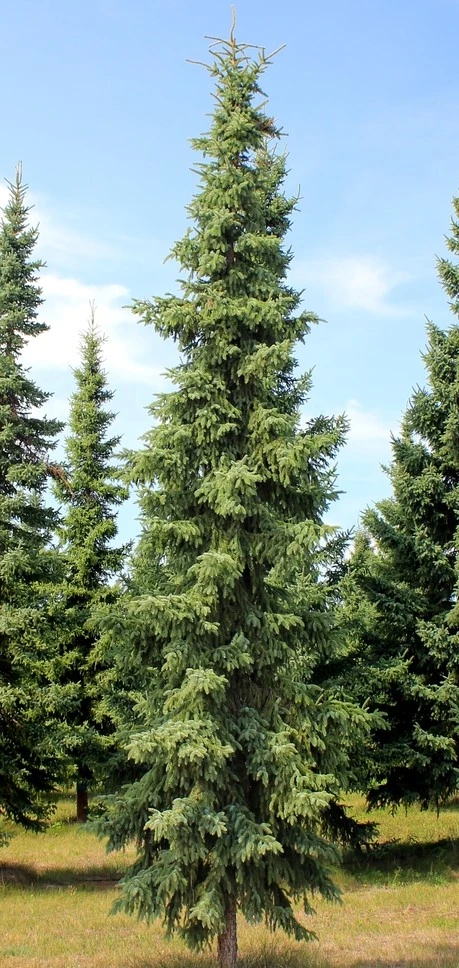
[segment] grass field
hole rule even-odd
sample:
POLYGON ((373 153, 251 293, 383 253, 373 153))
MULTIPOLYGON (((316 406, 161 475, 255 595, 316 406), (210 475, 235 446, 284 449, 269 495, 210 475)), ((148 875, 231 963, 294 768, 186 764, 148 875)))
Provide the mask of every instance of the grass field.
MULTIPOLYGON (((308 921, 320 940, 300 945, 280 935, 271 936, 263 927, 240 924, 241 968, 250 968, 459 968, 459 806, 443 811, 439 817, 414 809, 394 815, 379 812, 368 816, 380 823, 378 846, 369 856, 349 857, 335 876, 343 891, 343 905, 331 905, 318 901, 316 916, 308 921)), ((0 968, 210 968, 216 963, 211 954, 191 955, 177 942, 165 942, 160 925, 146 926, 121 915, 109 916, 110 906, 117 893, 117 881, 127 861, 127 855, 106 855, 102 844, 84 828, 70 822, 74 807, 70 801, 62 801, 47 832, 37 835, 17 831, 8 846, 0 848, 0 968)), ((363 801, 352 798, 353 814, 363 816, 363 801)))

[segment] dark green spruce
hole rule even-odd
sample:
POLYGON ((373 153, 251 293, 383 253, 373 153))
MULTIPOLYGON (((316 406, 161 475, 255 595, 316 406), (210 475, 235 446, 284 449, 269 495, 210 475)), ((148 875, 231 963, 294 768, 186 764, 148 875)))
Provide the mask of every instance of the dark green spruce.
POLYGON ((106 674, 95 617, 97 612, 114 604, 119 596, 117 582, 127 550, 125 546, 114 547, 117 532, 116 511, 128 495, 121 481, 115 454, 121 438, 108 434, 115 415, 108 408, 114 394, 108 387, 102 361, 102 339, 96 328, 93 313, 90 324, 82 337, 80 365, 73 370, 76 388, 70 400, 69 434, 65 442, 65 473, 55 480, 55 491, 61 506, 62 519, 58 532, 65 563, 65 574, 57 592, 56 616, 60 626, 60 652, 55 669, 56 681, 70 690, 66 716, 67 732, 65 748, 76 772, 77 790, 77 820, 86 820, 89 786, 106 774, 113 746, 113 724, 104 690, 111 680, 106 674))
POLYGON ((55 465, 49 465, 49 454, 63 425, 40 414, 50 395, 39 388, 21 361, 25 345, 49 328, 38 317, 42 301, 38 278, 42 263, 33 256, 39 232, 30 226, 25 187, 19 167, 0 224, 0 809, 10 818, 27 826, 38 827, 48 813, 49 801, 61 768, 54 722, 56 692, 49 684, 49 665, 52 635, 48 617, 49 591, 57 577, 58 559, 51 547, 51 538, 56 525, 56 514, 46 502, 47 481, 55 465))
POLYGON ((328 872, 337 852, 327 832, 333 807, 347 781, 347 740, 365 726, 365 715, 316 681, 316 668, 335 646, 333 621, 319 577, 331 530, 322 519, 336 492, 333 460, 344 436, 344 420, 319 417, 303 425, 299 414, 310 389, 310 377, 295 376, 294 345, 305 337, 316 316, 300 309, 300 295, 286 281, 291 255, 284 241, 297 200, 284 194, 285 158, 271 149, 281 133, 262 105, 261 79, 269 60, 262 51, 253 59, 233 40, 216 45, 210 70, 215 86, 211 132, 192 141, 194 149, 205 157, 198 167, 201 184, 188 210, 193 225, 171 253, 182 268, 181 293, 134 304, 137 317, 177 343, 182 361, 169 374, 174 389, 158 396, 150 409, 154 424, 131 462, 132 479, 139 484, 143 531, 137 559, 139 594, 131 594, 107 621, 115 647, 143 686, 129 749, 140 778, 111 800, 100 828, 108 837, 111 850, 136 840, 139 857, 124 879, 119 907, 147 919, 160 917, 169 931, 178 930, 190 946, 199 948, 217 938, 219 968, 234 968, 237 962, 236 912, 306 939, 311 933, 294 912, 299 903, 310 914, 313 894, 335 899, 337 892, 328 872))
MULTIPOLYGON (((370 802, 378 805, 419 803, 436 806, 457 791, 459 782, 459 552, 459 323, 455 320, 445 332, 429 322, 427 351, 423 354, 429 386, 414 391, 403 419, 400 435, 392 440, 393 459, 388 471, 394 494, 363 515, 363 526, 343 588, 350 635, 347 684, 361 700, 367 695, 386 718, 386 726, 374 732, 367 762, 362 764, 362 783, 367 789, 370 802)), ((453 314, 459 316, 459 264, 447 259, 439 259, 439 278, 448 296, 453 314)), ((459 223, 454 219, 448 245, 453 255, 459 255, 459 223)), ((454 200, 455 218, 459 218, 459 199, 454 200)))

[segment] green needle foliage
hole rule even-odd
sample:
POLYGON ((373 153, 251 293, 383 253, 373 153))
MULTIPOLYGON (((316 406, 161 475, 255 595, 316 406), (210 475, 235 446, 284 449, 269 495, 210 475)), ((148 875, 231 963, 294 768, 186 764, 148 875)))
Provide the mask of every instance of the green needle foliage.
POLYGON ((55 697, 48 678, 50 632, 47 611, 50 584, 56 579, 57 556, 49 544, 56 522, 56 513, 46 504, 45 495, 48 478, 54 467, 47 462, 63 424, 37 414, 51 395, 38 388, 20 359, 26 343, 49 328, 37 318, 42 299, 37 279, 42 263, 32 257, 38 234, 29 224, 25 187, 19 167, 0 224, 0 808, 6 815, 27 826, 38 827, 48 811, 48 798, 59 773, 59 758, 56 751, 56 739, 51 720, 55 697))
POLYGON ((77 816, 80 821, 86 819, 89 786, 107 770, 107 759, 113 743, 113 726, 104 696, 105 680, 95 616, 98 611, 115 603, 119 595, 116 579, 120 573, 127 550, 126 546, 114 547, 113 542, 117 534, 116 511, 127 496, 126 488, 120 483, 120 472, 114 456, 121 438, 107 436, 115 414, 106 408, 115 394, 108 387, 102 363, 102 339, 96 328, 93 311, 90 324, 81 341, 81 363, 74 371, 76 387, 70 401, 69 434, 65 441, 66 473, 56 479, 54 487, 62 507, 63 517, 58 532, 65 561, 65 573, 58 589, 58 613, 61 623, 60 654, 56 664, 57 682, 70 688, 66 718, 68 731, 65 745, 70 759, 76 768, 77 786, 77 816))
MULTIPOLYGON (((424 357, 430 386, 414 391, 403 420, 400 436, 393 440, 393 460, 388 470, 394 495, 364 514, 364 530, 356 547, 344 588, 349 622, 354 624, 350 677, 358 697, 370 696, 373 704, 386 714, 386 728, 374 733, 371 754, 364 772, 370 803, 398 805, 419 801, 423 806, 436 805, 457 791, 459 779, 459 584, 459 326, 456 321, 446 332, 428 323, 428 347, 424 357)), ((454 314, 459 315, 459 265, 446 259, 438 260, 439 275, 454 314)), ((455 255, 459 254, 459 222, 453 221, 449 248, 455 255)), ((459 217, 459 199, 454 200, 455 215, 459 217)))
POLYGON ((323 524, 323 515, 336 494, 333 459, 346 431, 343 419, 316 418, 301 428, 300 411, 310 387, 310 377, 295 376, 294 344, 305 337, 316 316, 298 310, 301 296, 285 282, 291 255, 284 242, 296 200, 284 194, 285 158, 269 148, 280 132, 259 101, 261 77, 269 61, 262 50, 254 60, 232 39, 217 44, 209 71, 216 84, 211 131, 191 143, 206 159, 197 166, 201 185, 188 210, 194 225, 171 252, 183 270, 181 293, 134 304, 134 312, 163 336, 176 339, 182 362, 169 373, 175 389, 157 397, 150 410, 155 421, 142 450, 131 457, 132 477, 140 486, 143 533, 137 559, 142 594, 131 596, 111 617, 112 638, 128 673, 146 684, 136 710, 137 729, 129 745, 140 777, 110 802, 100 827, 114 850, 135 839, 139 858, 124 880, 120 908, 148 919, 160 916, 169 930, 178 930, 191 947, 201 947, 217 936, 220 966, 233 968, 237 959, 236 908, 251 921, 265 919, 269 928, 282 928, 301 939, 311 937, 292 907, 299 901, 308 914, 314 892, 332 899, 338 895, 327 870, 337 853, 324 829, 331 820, 330 809, 347 779, 347 738, 363 726, 364 715, 315 681, 315 670, 334 645, 333 618, 325 604, 326 588, 319 580, 332 529, 323 524))

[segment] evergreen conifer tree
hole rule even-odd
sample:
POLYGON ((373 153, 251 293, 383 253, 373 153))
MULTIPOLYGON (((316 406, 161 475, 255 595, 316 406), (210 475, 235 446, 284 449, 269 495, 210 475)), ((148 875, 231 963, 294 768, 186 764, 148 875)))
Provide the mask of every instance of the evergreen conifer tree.
MULTIPOLYGON (((386 724, 374 732, 364 775, 370 801, 379 805, 419 802, 424 806, 437 805, 457 790, 459 779, 459 556, 459 324, 455 321, 446 332, 428 323, 428 346, 424 356, 429 386, 413 393, 402 422, 400 435, 392 441, 393 459, 388 471, 394 495, 366 512, 363 518, 364 529, 355 550, 343 588, 348 620, 353 630, 347 662, 347 684, 358 698, 371 697, 372 704, 386 715, 386 724)), ((459 315, 459 265, 445 258, 438 260, 439 275, 455 316, 459 315)), ((455 254, 459 253, 459 222, 453 219, 449 248, 455 254)), ((459 217, 459 199, 454 200, 455 216, 459 217)))
POLYGON ((74 371, 76 387, 70 401, 69 434, 65 441, 66 474, 55 481, 55 490, 61 504, 62 518, 58 531, 65 562, 65 573, 57 591, 58 607, 55 613, 60 615, 60 652, 56 666, 58 683, 71 687, 66 717, 68 730, 65 744, 70 760, 76 768, 77 786, 77 820, 85 821, 88 808, 88 789, 92 782, 107 771, 108 756, 113 742, 113 726, 104 693, 105 679, 95 615, 102 609, 114 605, 120 592, 116 584, 127 550, 126 546, 114 547, 113 542, 117 534, 116 511, 127 496, 126 488, 120 483, 120 472, 114 455, 121 439, 117 436, 109 437, 108 433, 115 416, 107 407, 115 394, 108 386, 102 362, 102 339, 96 328, 93 309, 90 323, 81 340, 81 361, 74 371))
POLYGON ((236 911, 306 939, 311 933, 296 919, 293 904, 300 901, 309 913, 311 895, 337 896, 327 868, 337 854, 325 831, 330 809, 347 779, 347 737, 363 725, 364 715, 315 681, 315 670, 333 644, 333 618, 325 606, 319 570, 331 531, 322 518, 336 492, 333 458, 344 437, 344 420, 320 417, 300 428, 300 410, 310 387, 310 378, 295 376, 294 343, 304 338, 316 316, 298 310, 300 295, 285 282, 291 255, 284 242, 296 200, 284 194, 285 158, 270 149, 280 130, 257 101, 262 75, 269 61, 263 51, 254 59, 232 38, 217 45, 210 72, 216 83, 211 131, 191 143, 205 158, 199 166, 200 188, 188 209, 194 225, 172 251, 182 268, 181 293, 134 304, 136 314, 165 337, 175 338, 183 359, 170 373, 175 390, 159 395, 150 410, 155 421, 142 450, 131 457, 132 477, 140 486, 143 533, 137 559, 142 593, 127 598, 111 616, 112 637, 127 670, 143 684, 130 751, 140 778, 111 800, 100 826, 113 850, 135 838, 139 857, 124 880, 120 907, 143 918, 162 917, 169 931, 179 930, 190 946, 199 947, 217 937, 219 968, 234 968, 237 962, 236 911))
POLYGON ((38 278, 42 263, 32 256, 39 232, 29 225, 26 191, 19 166, 0 225, 0 809, 9 817, 27 826, 37 827, 49 810, 48 797, 61 770, 52 715, 56 698, 48 676, 51 643, 48 610, 50 584, 57 579, 57 557, 50 544, 56 521, 56 513, 46 502, 47 479, 56 467, 47 462, 63 424, 38 414, 50 395, 36 385, 20 358, 27 343, 48 328, 37 316, 42 302, 38 278))

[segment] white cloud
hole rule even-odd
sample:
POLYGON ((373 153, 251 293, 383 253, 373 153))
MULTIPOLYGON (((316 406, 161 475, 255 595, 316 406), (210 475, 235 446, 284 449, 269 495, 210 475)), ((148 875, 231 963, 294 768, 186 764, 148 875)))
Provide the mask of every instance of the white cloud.
MULTIPOLYGON (((95 303, 97 327, 106 338, 104 346, 104 365, 118 382, 146 383, 155 391, 163 385, 162 368, 151 364, 144 357, 144 344, 139 326, 129 309, 125 308, 131 299, 127 287, 116 283, 105 285, 88 284, 78 278, 78 264, 90 259, 93 263, 110 257, 114 250, 99 239, 88 238, 68 227, 53 216, 43 203, 39 202, 31 211, 30 224, 40 224, 39 253, 45 255, 54 271, 43 271, 40 280, 45 301, 40 314, 50 329, 29 343, 24 352, 25 363, 34 367, 64 369, 77 364, 80 339, 90 314, 90 304, 95 303), (58 268, 69 267, 70 262, 75 272, 60 272, 58 268)), ((0 208, 5 205, 9 194, 8 186, 0 181, 0 208)), ((33 195, 29 194, 27 201, 33 206, 33 195)))
POLYGON ((346 403, 345 410, 350 423, 347 440, 349 445, 356 448, 369 450, 373 446, 383 453, 389 449, 391 431, 379 415, 373 411, 364 410, 357 400, 351 399, 346 403))
POLYGON ((101 333, 107 337, 104 346, 104 362, 109 373, 115 375, 118 381, 149 383, 154 389, 162 383, 161 369, 142 360, 136 350, 138 325, 126 305, 129 300, 129 293, 126 287, 118 284, 106 285, 89 285, 79 280, 45 272, 40 278, 45 302, 41 314, 51 329, 29 343, 24 353, 25 362, 33 367, 66 369, 77 364, 80 339, 90 314, 90 304, 94 302, 96 322, 101 333))
POLYGON ((333 303, 348 308, 361 309, 376 315, 400 315, 406 313, 406 308, 390 302, 388 298, 396 287, 409 279, 408 274, 395 271, 381 260, 371 256, 349 256, 307 261, 303 260, 295 262, 292 269, 294 280, 304 284, 317 284, 325 290, 333 303))

